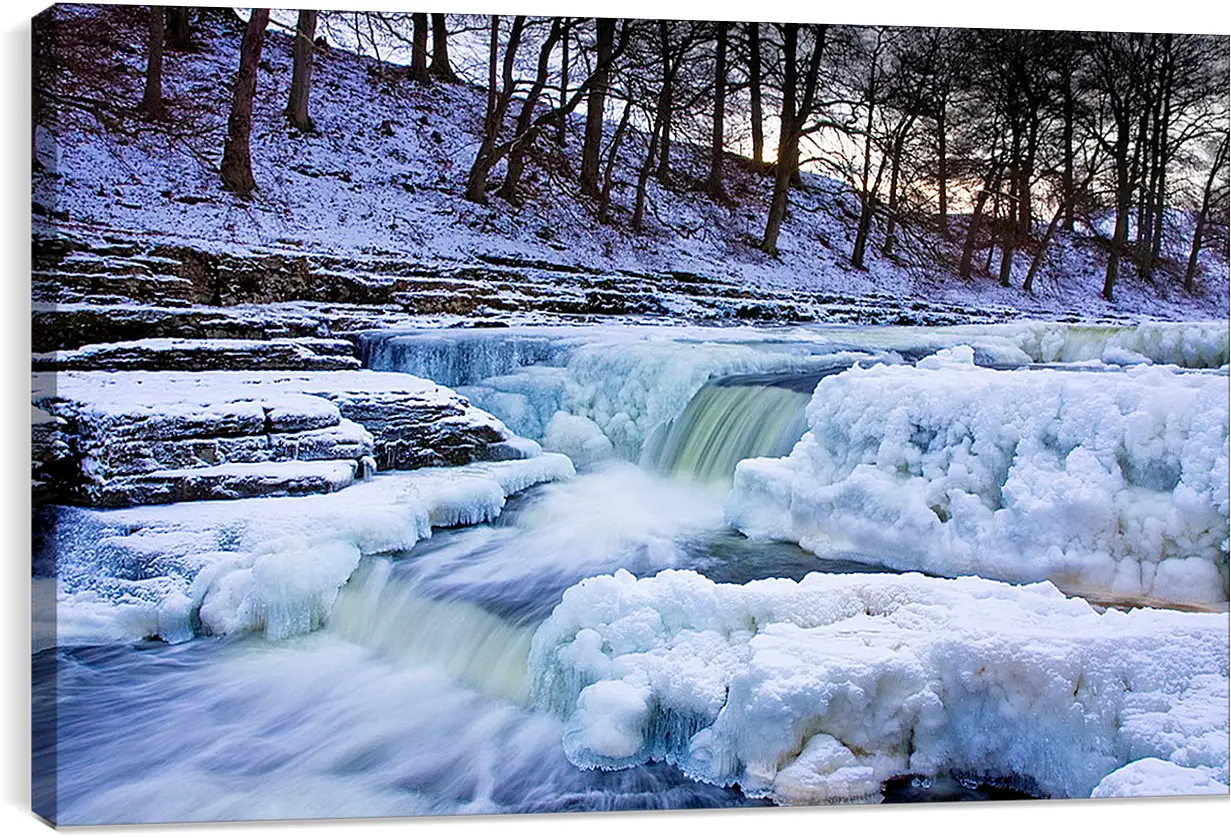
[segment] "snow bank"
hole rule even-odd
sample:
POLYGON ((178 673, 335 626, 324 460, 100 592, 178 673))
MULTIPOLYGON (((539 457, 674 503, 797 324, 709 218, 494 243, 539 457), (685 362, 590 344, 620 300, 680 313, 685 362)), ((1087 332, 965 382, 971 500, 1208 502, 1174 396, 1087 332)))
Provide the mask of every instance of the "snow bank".
MULTIPOLYGON (((694 778, 787 803, 878 799, 882 782, 896 775, 959 772, 1050 796, 1087 797, 1106 776, 1134 761, 1155 757, 1171 774, 1195 778, 1184 789, 1215 791, 1227 781, 1227 616, 1150 610, 1100 612, 1081 600, 1067 599, 1048 583, 1017 587, 981 579, 937 580, 916 575, 809 575, 799 583, 774 578, 741 585, 714 584, 693 571, 667 571, 641 580, 624 571, 585 580, 569 590, 534 638, 530 661, 536 704, 565 720, 564 749, 576 766, 614 769, 660 759, 677 765, 694 778)), ((1132 793, 1109 779, 1104 793, 1132 793)))
POLYGON ((906 366, 855 369, 820 381, 807 411, 810 430, 787 458, 746 460, 738 466, 727 512, 729 521, 750 536, 796 542, 819 555, 845 551, 874 556, 887 566, 948 576, 971 574, 1014 582, 1051 580, 1067 592, 1199 606, 1228 601, 1228 393, 1224 375, 1184 373, 1160 367, 1136 367, 1124 372, 996 371, 973 367, 969 348, 957 348, 906 366))
POLYGON ((527 459, 385 474, 330 495, 199 502, 120 510, 58 509, 54 537, 48 539, 57 583, 56 626, 40 626, 36 646, 131 640, 155 635, 172 643, 187 640, 197 634, 226 634, 254 631, 276 638, 312 631, 326 620, 341 586, 347 581, 362 556, 410 549, 436 527, 472 524, 498 517, 507 497, 537 483, 570 478, 574 473, 568 459, 556 453, 527 459))

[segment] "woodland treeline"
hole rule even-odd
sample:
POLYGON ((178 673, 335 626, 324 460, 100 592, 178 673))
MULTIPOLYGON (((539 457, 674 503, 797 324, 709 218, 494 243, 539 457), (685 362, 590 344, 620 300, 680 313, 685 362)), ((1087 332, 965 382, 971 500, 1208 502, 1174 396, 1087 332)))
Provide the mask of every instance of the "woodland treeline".
MULTIPOLYGON (((1110 299, 1127 264, 1148 280, 1159 274, 1193 291, 1199 254, 1214 236, 1225 242, 1228 211, 1228 38, 1203 35, 876 27, 842 25, 316 11, 303 10, 296 20, 293 78, 289 89, 261 88, 259 95, 285 98, 288 123, 301 132, 315 131, 311 116, 314 55, 322 46, 317 30, 326 19, 369 55, 408 50, 407 85, 476 84, 486 87, 486 120, 462 193, 469 202, 519 201, 525 172, 549 146, 575 164, 581 200, 593 202, 599 221, 614 224, 616 206, 634 231, 646 224, 647 186, 652 179, 669 189, 704 189, 714 201, 729 201, 727 183, 738 164, 773 181, 758 245, 773 255, 801 168, 825 174, 853 198, 857 214, 850 264, 864 269, 872 247, 889 257, 929 232, 951 243, 963 279, 984 271, 1009 286, 1014 264, 1029 265, 1024 284, 1027 292, 1057 231, 1080 231, 1106 251, 1102 296, 1110 299), (1180 236, 1187 245, 1187 259, 1167 260, 1163 244, 1180 236)), ((225 187, 243 195, 258 187, 248 147, 260 59, 271 10, 253 9, 244 29, 220 170, 225 187)), ((151 7, 141 112, 150 120, 162 119, 162 55, 191 41, 194 9, 151 7)))

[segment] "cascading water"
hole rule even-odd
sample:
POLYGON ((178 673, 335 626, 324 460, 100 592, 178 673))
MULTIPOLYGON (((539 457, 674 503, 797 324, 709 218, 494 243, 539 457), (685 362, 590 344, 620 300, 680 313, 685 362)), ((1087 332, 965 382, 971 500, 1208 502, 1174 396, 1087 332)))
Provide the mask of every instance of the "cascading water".
POLYGON ((642 463, 666 475, 691 479, 704 484, 728 483, 738 461, 752 457, 779 457, 787 455, 806 430, 804 411, 820 375, 789 375, 731 376, 708 383, 694 396, 681 415, 659 431, 647 444, 642 457, 642 463))

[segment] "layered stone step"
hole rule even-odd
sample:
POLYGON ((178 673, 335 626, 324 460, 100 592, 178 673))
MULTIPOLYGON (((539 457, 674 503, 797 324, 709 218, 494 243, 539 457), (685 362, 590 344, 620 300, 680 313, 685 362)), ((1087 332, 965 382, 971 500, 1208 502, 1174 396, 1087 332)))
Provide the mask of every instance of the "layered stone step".
POLYGON ((360 363, 353 353, 354 347, 350 341, 324 338, 278 338, 266 340, 165 338, 86 345, 77 349, 33 354, 32 363, 34 370, 166 370, 189 371, 231 370, 359 370, 360 363))
POLYGON ((47 501, 98 506, 125 506, 199 499, 217 499, 335 491, 373 470, 439 466, 524 456, 528 450, 498 419, 478 409, 451 390, 403 373, 264 371, 36 373, 34 380, 36 415, 33 473, 39 494, 47 501))
POLYGON ((354 460, 328 460, 312 462, 301 461, 238 463, 202 468, 191 468, 153 471, 111 481, 95 494, 96 505, 114 507, 202 500, 226 500, 258 497, 291 496, 334 492, 352 484, 357 476, 358 463, 354 460))

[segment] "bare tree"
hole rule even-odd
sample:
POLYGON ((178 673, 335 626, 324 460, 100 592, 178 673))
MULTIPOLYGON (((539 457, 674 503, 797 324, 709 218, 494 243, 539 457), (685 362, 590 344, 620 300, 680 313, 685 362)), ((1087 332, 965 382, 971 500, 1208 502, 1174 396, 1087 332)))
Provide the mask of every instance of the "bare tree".
POLYGON ((615 29, 615 19, 597 18, 596 23, 596 74, 589 91, 586 126, 582 155, 581 184, 583 194, 596 198, 600 197, 599 170, 606 94, 610 83, 610 69, 614 49, 615 29))
POLYGON ((315 10, 299 10, 293 48, 293 71, 289 99, 286 114, 292 127, 302 132, 315 132, 315 126, 309 115, 309 99, 314 60, 315 34, 319 12, 315 10))
POLYGON ((1191 247, 1185 273, 1184 286, 1188 293, 1194 293, 1198 261, 1211 208, 1215 195, 1215 187, 1216 179, 1227 163, 1228 157, 1228 139, 1225 134, 1213 157, 1211 167, 1204 186, 1201 205, 1194 221, 1194 228, 1191 247))
POLYGON ((191 19, 193 11, 190 7, 166 7, 166 23, 167 27, 166 40, 166 48, 173 50, 185 50, 191 45, 191 19))
POLYGON ((716 44, 714 78, 714 98, 708 186, 708 193, 713 200, 717 201, 725 199, 722 172, 722 163, 725 136, 724 127, 726 104, 727 72, 727 46, 728 24, 720 21, 716 26, 716 44))
POLYGON ((764 162, 764 145, 763 122, 761 43, 759 28, 759 23, 748 23, 750 120, 751 126, 752 156, 753 162, 759 164, 764 162))
POLYGON ((448 35, 446 14, 434 13, 431 16, 432 44, 432 52, 431 63, 428 69, 432 77, 447 83, 456 83, 458 78, 451 64, 448 51, 448 35))
POLYGON ((428 84, 431 80, 428 68, 427 47, 429 36, 429 26, 427 13, 416 12, 411 15, 413 27, 412 54, 412 61, 410 75, 412 80, 421 84, 428 84))
POLYGON ((147 118, 153 120, 161 119, 166 114, 162 91, 163 60, 166 26, 166 9, 161 6, 150 6, 147 42, 147 64, 143 96, 138 110, 147 118))
POLYGON ((782 24, 784 76, 780 117, 779 145, 772 199, 760 248, 773 255, 777 252, 777 240, 786 215, 791 181, 798 168, 800 139, 804 136, 806 122, 811 115, 816 102, 821 62, 828 26, 814 25, 807 27, 813 39, 811 50, 804 64, 802 97, 797 89, 800 79, 799 66, 799 24, 782 24))
POLYGON ((256 89, 258 68, 266 29, 269 23, 270 9, 252 9, 241 41, 239 70, 234 84, 231 108, 228 120, 228 130, 220 173, 224 186, 242 196, 250 194, 257 186, 252 170, 250 144, 253 105, 256 89))
POLYGON ((494 15, 490 19, 489 64, 489 88, 483 136, 480 147, 468 176, 466 194, 467 200, 479 203, 487 203, 487 179, 491 170, 499 160, 496 151, 504 119, 515 90, 514 72, 517 53, 526 22, 526 15, 514 16, 502 63, 499 57, 500 41, 500 16, 494 15), (498 86, 498 72, 501 81, 498 86))
POLYGON ((534 138, 530 130, 538 104, 548 82, 551 58, 557 44, 567 33, 570 23, 569 19, 556 17, 551 19, 549 31, 540 48, 535 77, 524 99, 516 122, 515 133, 516 140, 508 154, 507 173, 499 194, 506 201, 514 202, 524 168, 526 155, 534 138))

